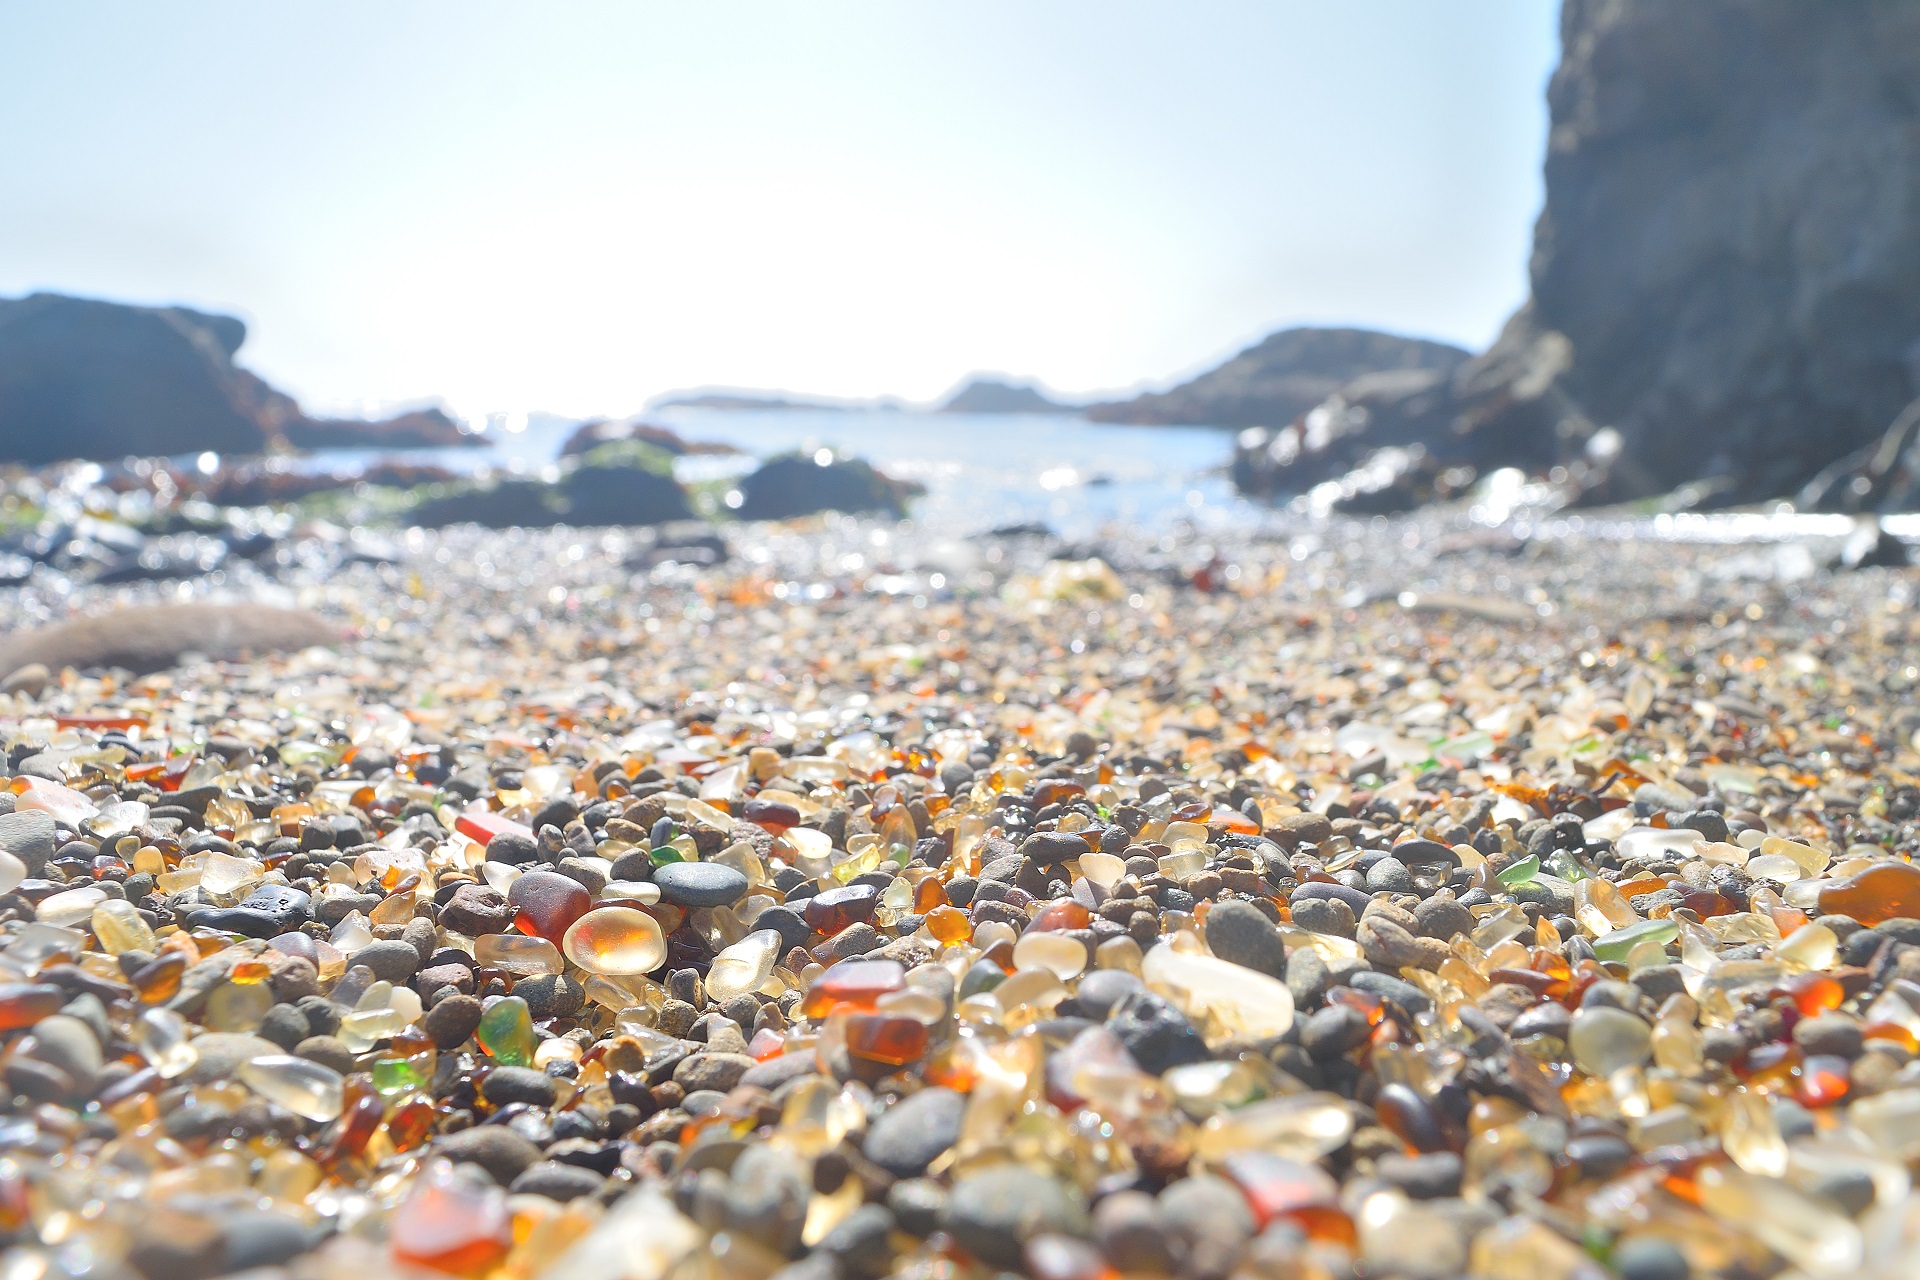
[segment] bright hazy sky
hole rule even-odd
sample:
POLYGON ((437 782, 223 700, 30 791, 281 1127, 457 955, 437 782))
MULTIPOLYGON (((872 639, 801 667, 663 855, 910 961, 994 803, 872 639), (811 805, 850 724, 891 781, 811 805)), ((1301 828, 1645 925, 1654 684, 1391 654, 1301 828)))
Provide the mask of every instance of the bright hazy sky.
POLYGON ((251 322, 242 361, 318 410, 371 410, 438 398, 464 414, 535 409, 625 415, 666 389, 715 385, 932 399, 975 369, 1029 375, 1070 394, 1163 386, 1286 324, 1348 322, 1483 346, 1522 297, 1545 135, 1544 83, 1558 54, 1553 0, 1155 0, 598 3, 235 3, 0 0, 0 296, 40 289, 229 310, 251 322))

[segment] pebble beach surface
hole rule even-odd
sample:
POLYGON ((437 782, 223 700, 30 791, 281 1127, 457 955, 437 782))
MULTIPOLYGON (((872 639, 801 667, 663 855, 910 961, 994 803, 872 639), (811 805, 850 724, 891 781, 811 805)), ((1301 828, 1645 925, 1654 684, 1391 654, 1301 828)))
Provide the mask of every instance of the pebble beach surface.
POLYGON ((1166 1276, 1301 1280, 1911 1276, 1920 1254, 1920 866, 1920 709, 1911 570, 1823 571, 1812 549, 1609 536, 1568 524, 1521 535, 1439 518, 1060 542, 1037 530, 970 536, 841 518, 729 529, 727 556, 617 531, 415 532, 374 543, 311 530, 272 565, 236 564, 220 583, 9 588, 0 608, 39 621, 127 605, 237 597, 315 611, 349 643, 136 674, 17 670, 0 690, 0 1222, 3 1276, 695 1280, 1166 1276))

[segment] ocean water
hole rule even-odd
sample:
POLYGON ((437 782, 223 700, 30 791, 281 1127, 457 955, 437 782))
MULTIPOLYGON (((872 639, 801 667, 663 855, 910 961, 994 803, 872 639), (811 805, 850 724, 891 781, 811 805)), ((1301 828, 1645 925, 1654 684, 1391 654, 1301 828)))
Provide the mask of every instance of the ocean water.
MULTIPOLYGON (((828 448, 868 460, 886 474, 925 485, 928 494, 913 503, 912 518, 931 527, 962 534, 1022 523, 1043 523, 1064 537, 1083 537, 1113 523, 1156 532, 1183 521, 1203 528, 1256 523, 1263 509, 1237 496, 1225 474, 1234 439, 1232 430, 1203 427, 1143 427, 1094 424, 1072 415, 944 414, 889 409, 835 410, 729 410, 670 408, 649 414, 646 420, 670 427, 689 440, 723 443, 743 451, 737 455, 692 455, 680 460, 676 473, 687 483, 745 475, 763 458, 786 451, 828 448)), ((338 471, 384 460, 434 463, 464 474, 486 469, 535 473, 553 465, 575 421, 534 414, 521 429, 490 431, 491 447, 400 451, 322 450, 307 456, 299 465, 338 471)))
MULTIPOLYGON (((1118 426, 1092 423, 1071 415, 943 414, 894 409, 828 410, 724 410, 682 407, 650 412, 647 420, 671 427, 688 440, 726 443, 742 451, 735 455, 692 455, 678 460, 677 475, 695 484, 745 475, 765 457, 793 450, 833 449, 868 460, 890 475, 919 482, 928 492, 911 507, 913 520, 941 534, 962 536, 1015 524, 1041 523, 1067 539, 1084 539, 1114 526, 1155 535, 1180 527, 1201 532, 1271 526, 1293 529, 1321 523, 1298 512, 1280 512, 1238 496, 1225 474, 1235 440, 1232 429, 1183 426, 1118 426)), ((1840 542, 1857 530, 1852 517, 1796 512, 1783 503, 1731 512, 1658 514, 1644 509, 1565 510, 1546 486, 1503 471, 1485 478, 1468 502, 1419 517, 1421 527, 1508 527, 1521 537, 1582 537, 1608 541, 1783 544, 1840 542)), ((324 450, 302 456, 294 466, 345 472, 384 460, 432 463, 465 475, 486 470, 535 474, 552 467, 578 421, 535 414, 517 428, 490 431, 490 447, 400 451, 324 450)), ((1920 544, 1920 513, 1882 517, 1880 527, 1908 544, 1920 544)))

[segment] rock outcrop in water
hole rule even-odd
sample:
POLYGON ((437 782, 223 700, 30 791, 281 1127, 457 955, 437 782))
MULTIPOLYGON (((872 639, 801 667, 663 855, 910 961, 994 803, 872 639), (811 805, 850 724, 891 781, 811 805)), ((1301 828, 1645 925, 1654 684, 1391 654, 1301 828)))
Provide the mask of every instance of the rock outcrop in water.
POLYGON ((1837 459, 1859 455, 1818 486, 1824 506, 1897 487, 1846 469, 1868 465, 1890 423, 1920 391, 1920 96, 1911 70, 1920 58, 1920 8, 1881 0, 1838 6, 1727 0, 1567 0, 1562 13, 1563 61, 1551 81, 1545 208, 1537 226, 1531 266, 1532 297, 1489 350, 1429 386, 1347 386, 1316 408, 1317 428, 1250 442, 1239 462, 1268 491, 1290 494, 1376 464, 1379 449, 1422 450, 1417 470, 1563 467, 1584 502, 1616 501, 1688 487, 1694 501, 1724 504, 1793 495, 1837 459))
POLYGON ((298 418, 286 424, 282 432, 289 444, 302 449, 349 448, 423 449, 427 448, 484 446, 486 442, 482 436, 468 431, 457 421, 438 408, 428 408, 402 413, 380 421, 298 418))
POLYGON ((862 459, 842 456, 824 449, 811 454, 793 453, 770 457, 756 470, 742 479, 739 486, 740 502, 735 512, 741 519, 787 519, 832 510, 850 513, 876 512, 904 516, 908 498, 926 492, 918 483, 890 478, 862 459))
POLYGON ((1127 401, 1089 406, 1084 415, 1094 421, 1131 424, 1183 424, 1279 427, 1289 423, 1361 375, 1392 371, 1448 372, 1468 358, 1468 352, 1446 344, 1359 329, 1297 328, 1276 332, 1219 367, 1165 392, 1144 394, 1127 401))
POLYGON ((970 379, 941 405, 940 411, 948 413, 1071 413, 1072 407, 1053 400, 1030 384, 1014 382, 998 377, 977 376, 970 379))
POLYGON ((199 453, 258 454, 277 441, 300 447, 404 448, 483 443, 438 410, 415 411, 381 422, 308 418, 293 399, 233 362, 248 332, 240 319, 178 307, 143 307, 41 292, 21 299, 0 299, 0 461, 40 464, 75 458, 106 460, 199 453))

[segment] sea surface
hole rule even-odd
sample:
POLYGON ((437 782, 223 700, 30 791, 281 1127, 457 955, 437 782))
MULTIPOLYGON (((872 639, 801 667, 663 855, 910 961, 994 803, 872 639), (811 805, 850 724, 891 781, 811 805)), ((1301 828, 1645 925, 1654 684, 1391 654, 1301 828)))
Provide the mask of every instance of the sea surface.
MULTIPOLYGON (((961 536, 1014 525, 1039 524, 1068 540, 1116 530, 1156 536, 1178 528, 1202 533, 1270 526, 1293 530, 1319 523, 1297 511, 1280 511, 1237 495, 1226 475, 1235 433, 1230 427, 1101 425, 1067 414, 947 414, 897 409, 724 410, 676 406, 649 413, 646 420, 672 428, 687 440, 730 444, 739 454, 683 456, 675 468, 682 482, 697 484, 743 476, 769 455, 826 448, 868 460, 886 473, 925 485, 927 495, 914 501, 911 518, 931 530, 961 536)), ((1551 489, 1509 471, 1484 477, 1471 499, 1446 513, 1430 512, 1422 523, 1510 528, 1516 535, 1698 543, 1838 543, 1858 532, 1852 517, 1795 512, 1785 504, 1718 513, 1659 513, 1651 503, 1634 510, 1566 511, 1551 489)), ((325 449, 302 456, 296 466, 346 473, 381 461, 432 463, 462 474, 490 471, 535 474, 555 468, 560 449, 579 420, 536 414, 488 430, 489 447, 394 451, 325 449)), ((1920 544, 1920 514, 1882 517, 1885 531, 1908 544, 1920 544)), ((1804 577, 1796 559, 1757 576, 1804 577)))
MULTIPOLYGON (((1257 523, 1263 509, 1237 496, 1225 474, 1235 434, 1228 428, 1107 426, 1064 414, 947 414, 888 409, 834 410, 729 410, 670 408, 647 414, 647 421, 670 427, 686 439, 727 444, 743 451, 736 455, 691 455, 678 460, 678 477, 690 484, 748 473, 765 457, 785 452, 830 449, 867 460, 889 475, 925 485, 928 494, 914 503, 913 517, 931 526, 959 533, 1037 522, 1066 537, 1084 537, 1114 523, 1159 532, 1179 521, 1204 527, 1257 523)), ((385 460, 434 463, 464 474, 488 469, 536 474, 553 464, 577 421, 532 414, 526 421, 488 431, 491 447, 400 451, 322 450, 308 455, 301 467, 345 470, 385 460)))

